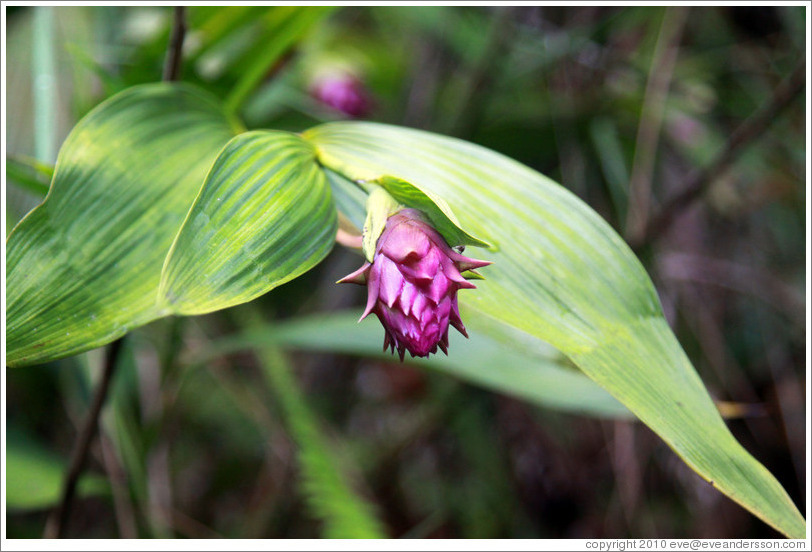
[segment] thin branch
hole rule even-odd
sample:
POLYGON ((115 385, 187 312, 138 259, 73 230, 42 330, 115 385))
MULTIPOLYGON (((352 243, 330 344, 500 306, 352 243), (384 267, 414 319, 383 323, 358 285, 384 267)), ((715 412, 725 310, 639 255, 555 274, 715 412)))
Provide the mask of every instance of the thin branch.
POLYGON ((685 188, 665 203, 656 216, 652 218, 644 233, 629 240, 631 247, 638 249, 658 238, 670 227, 678 215, 702 195, 713 182, 731 166, 746 147, 761 136, 777 118, 780 113, 803 91, 805 85, 806 63, 803 59, 796 67, 788 78, 777 87, 769 101, 740 125, 731 135, 724 148, 709 166, 696 172, 685 188))
POLYGON ((71 457, 69 469, 64 483, 60 501, 48 517, 44 534, 44 538, 63 538, 78 481, 86 462, 91 443, 97 431, 100 412, 105 401, 114 370, 117 364, 123 342, 121 338, 112 343, 108 348, 101 379, 95 392, 90 410, 78 437, 71 457))
POLYGON ((180 74, 182 54, 182 48, 186 31, 185 14, 186 7, 182 6, 177 6, 173 8, 173 25, 170 38, 164 67, 162 80, 167 81, 173 81, 178 80, 180 74))

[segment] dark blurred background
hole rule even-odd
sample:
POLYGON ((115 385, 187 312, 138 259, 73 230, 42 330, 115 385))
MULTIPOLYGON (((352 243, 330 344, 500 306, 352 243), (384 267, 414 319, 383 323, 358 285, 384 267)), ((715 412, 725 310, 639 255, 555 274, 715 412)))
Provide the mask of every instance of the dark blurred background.
MULTIPOLYGON (((421 128, 470 140, 511 156, 558 181, 589 204, 634 245, 660 293, 666 316, 714 398, 728 402, 732 433, 776 476, 803 512, 805 481, 805 233, 806 175, 804 88, 796 82, 806 49, 805 7, 347 7, 323 11, 272 60, 239 112, 247 127, 299 130, 333 119, 360 118, 421 128), (650 222, 666 209, 671 224, 651 230, 650 222), (688 201, 670 202, 688 189, 688 201)), ((373 505, 391 537, 483 538, 622 537, 776 537, 775 532, 701 480, 654 434, 639 423, 572 416, 469 385, 436 371, 375 358, 297 351, 289 353, 298 382, 330 441, 352 467, 354 488, 373 505)), ((162 320, 131 333, 125 340, 122 362, 68 531, 70 537, 319 537, 323 530, 302 496, 295 446, 251 351, 190 367, 183 359, 236 329, 243 309, 260 307, 269 320, 361 306, 361 291, 332 283, 355 268, 357 257, 338 248, 318 268, 247 306, 195 318, 162 320)), ((7 155, 53 164, 61 142, 78 119, 105 98, 131 85, 159 80, 172 20, 170 7, 7 8, 7 155)), ((39 537, 92 393, 102 353, 95 351, 51 364, 7 371, 8 462, 29 488, 8 480, 8 537, 39 537)), ((181 77, 225 98, 285 33, 285 8, 191 7, 181 77)), ((6 200, 7 232, 42 196, 9 177, 6 200)))

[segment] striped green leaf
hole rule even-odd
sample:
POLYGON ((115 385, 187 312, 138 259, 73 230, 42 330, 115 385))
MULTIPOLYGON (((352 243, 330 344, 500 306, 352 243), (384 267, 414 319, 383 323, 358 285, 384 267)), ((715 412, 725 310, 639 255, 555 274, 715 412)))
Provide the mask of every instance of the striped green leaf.
POLYGON ((337 217, 326 177, 316 162, 313 147, 297 135, 279 131, 252 131, 234 138, 223 150, 215 162, 173 245, 164 267, 160 293, 168 309, 179 314, 201 314, 246 302, 307 271, 323 259, 331 249, 336 235, 337 217))
POLYGON ((44 202, 28 214, 10 234, 7 244, 7 364, 14 367, 68 356, 109 343, 127 331, 165 314, 156 300, 161 271, 166 254, 216 155, 232 135, 232 126, 214 97, 187 86, 161 83, 133 87, 100 104, 78 123, 61 148, 50 190, 44 202))
POLYGON ((647 274, 625 243, 595 212, 561 186, 517 162, 477 145, 425 132, 371 123, 340 122, 318 126, 303 135, 317 147, 320 162, 350 180, 374 180, 385 175, 394 175, 448 202, 463 226, 496 247, 479 255, 495 263, 482 271, 488 279, 478 283, 479 290, 462 295, 461 302, 556 347, 667 442, 686 463, 718 489, 787 536, 804 538, 805 521, 777 480, 737 442, 730 433, 694 369, 664 319, 656 292, 647 274))

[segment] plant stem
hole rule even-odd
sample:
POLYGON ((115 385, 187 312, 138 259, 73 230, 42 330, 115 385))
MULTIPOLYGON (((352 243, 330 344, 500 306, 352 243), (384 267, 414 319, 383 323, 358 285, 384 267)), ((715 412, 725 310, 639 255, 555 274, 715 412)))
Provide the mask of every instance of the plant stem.
POLYGON ((163 72, 163 81, 173 81, 178 80, 181 68, 182 50, 186 30, 185 15, 185 6, 177 6, 173 8, 173 24, 163 72))
POLYGON ((108 349, 101 379, 95 392, 90 410, 78 437, 72 454, 60 501, 48 518, 43 538, 62 538, 64 535, 78 481, 86 462, 91 443, 97 431, 100 412, 105 401, 114 370, 118 362, 123 340, 121 338, 111 343, 108 349))
POLYGON ((777 86, 770 100, 734 130, 722 151, 717 156, 706 168, 696 171, 683 190, 665 202, 657 215, 653 217, 643 233, 631 238, 628 243, 635 249, 639 249, 650 243, 665 232, 671 225, 679 214, 700 197, 712 183, 732 165, 747 145, 759 138, 776 119, 781 112, 803 91, 805 85, 806 63, 803 59, 798 64, 789 77, 777 86))
POLYGON ((339 228, 336 235, 335 241, 340 244, 348 248, 355 249, 361 249, 362 245, 362 236, 353 235, 343 229, 339 228))

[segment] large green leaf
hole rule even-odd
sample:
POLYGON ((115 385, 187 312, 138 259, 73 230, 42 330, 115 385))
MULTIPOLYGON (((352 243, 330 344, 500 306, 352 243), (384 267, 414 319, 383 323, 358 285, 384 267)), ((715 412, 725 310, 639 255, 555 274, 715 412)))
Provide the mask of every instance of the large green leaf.
POLYGON ((495 245, 496 251, 484 251, 481 256, 495 262, 482 272, 488 279, 478 284, 479 289, 461 296, 464 303, 555 346, 664 439, 686 463, 723 492, 787 536, 802 538, 805 534, 805 521, 776 479, 735 440, 724 423, 702 383, 664 319, 655 289, 639 261, 605 221, 570 192, 524 165, 474 144, 425 132, 377 124, 344 122, 321 125, 303 135, 317 146, 321 163, 351 180, 371 180, 391 174, 446 200, 460 220, 461 226, 495 245))
POLYGON ((337 227, 337 216, 326 177, 316 162, 313 147, 295 134, 278 131, 254 131, 235 137, 224 149, 214 164, 199 195, 173 245, 164 269, 160 292, 170 310, 179 314, 201 314, 248 301, 298 276, 322 260, 333 246, 337 227))
MULTIPOLYGON (((518 397, 540 406, 575 413, 610 418, 629 418, 630 412, 604 390, 578 371, 557 351, 547 344, 511 327, 473 312, 463 312, 470 338, 467 342, 453 337, 450 356, 436 355, 427 359, 406 358, 406 362, 426 366, 481 386, 518 397)), ((220 356, 242 350, 277 346, 312 351, 324 351, 391 359, 392 355, 381 351, 383 332, 377 320, 367 318, 359 324, 357 312, 341 312, 292 320, 259 327, 217 340, 189 361, 195 364, 209 361, 220 356)))
POLYGON ((133 87, 100 104, 76 125, 60 150, 53 181, 46 199, 19 223, 7 240, 7 363, 12 366, 36 363, 75 354, 108 343, 134 327, 148 322, 164 314, 155 298, 165 256, 216 155, 232 135, 231 124, 214 98, 188 86, 161 83, 133 87))

